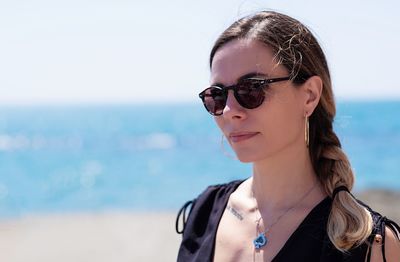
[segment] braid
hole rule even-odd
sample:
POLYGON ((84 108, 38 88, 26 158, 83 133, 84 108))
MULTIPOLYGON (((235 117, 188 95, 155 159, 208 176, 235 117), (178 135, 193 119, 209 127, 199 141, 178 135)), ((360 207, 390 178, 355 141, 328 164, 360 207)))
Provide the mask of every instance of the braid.
MULTIPOLYGON (((319 125, 324 125, 323 129, 317 128, 316 124, 310 132, 314 132, 313 139, 320 142, 314 144, 314 160, 316 171, 323 186, 327 194, 331 196, 335 188, 342 185, 351 190, 354 184, 354 175, 349 160, 343 151, 339 140, 332 128, 332 122, 326 117, 319 117, 318 121, 319 125), (323 130, 324 132, 318 131, 323 130)), ((344 251, 359 245, 367 239, 372 230, 372 218, 368 211, 356 201, 352 195, 344 191, 340 191, 333 200, 332 207, 328 221, 327 230, 330 239, 337 249, 344 251)), ((322 111, 317 109, 314 113, 318 119, 318 113, 322 111)))

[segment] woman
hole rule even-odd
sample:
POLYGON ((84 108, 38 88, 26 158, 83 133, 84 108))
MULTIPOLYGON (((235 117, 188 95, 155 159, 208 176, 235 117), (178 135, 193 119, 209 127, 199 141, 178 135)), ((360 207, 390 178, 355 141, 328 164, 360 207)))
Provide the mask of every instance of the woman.
POLYGON ((176 221, 182 214, 184 222, 183 237, 177 261, 400 261, 399 226, 392 221, 382 216, 354 198, 350 191, 353 187, 354 177, 350 164, 332 127, 335 114, 335 106, 329 71, 325 57, 318 43, 310 31, 297 20, 276 12, 264 11, 239 20, 226 29, 217 40, 210 54, 211 86, 199 94, 206 109, 212 115, 240 161, 253 163, 253 175, 248 179, 209 187, 196 199, 185 204, 176 221), (190 214, 186 220, 185 211, 191 205, 190 214))

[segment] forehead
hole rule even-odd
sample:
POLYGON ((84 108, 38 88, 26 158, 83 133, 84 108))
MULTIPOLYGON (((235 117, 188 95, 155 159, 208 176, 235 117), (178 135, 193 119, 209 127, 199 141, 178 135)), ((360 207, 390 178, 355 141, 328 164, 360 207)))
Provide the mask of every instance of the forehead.
POLYGON ((277 66, 274 60, 274 55, 271 48, 260 42, 255 40, 248 40, 241 39, 237 40, 234 40, 225 44, 215 53, 211 67, 210 84, 220 83, 230 85, 236 83, 240 77, 249 73, 255 72, 269 76, 278 76, 282 73, 285 73, 283 66, 277 66))

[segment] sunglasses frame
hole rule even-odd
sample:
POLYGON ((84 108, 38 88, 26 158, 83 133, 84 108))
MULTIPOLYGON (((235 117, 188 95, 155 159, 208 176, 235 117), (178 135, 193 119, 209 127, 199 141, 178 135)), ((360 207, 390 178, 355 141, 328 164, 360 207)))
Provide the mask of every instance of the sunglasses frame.
POLYGON ((221 90, 225 96, 224 107, 225 108, 229 90, 233 90, 234 94, 234 96, 237 101, 243 108, 250 109, 254 109, 258 107, 263 103, 264 99, 264 97, 260 104, 254 107, 248 107, 241 99, 236 87, 243 81, 250 80, 255 80, 260 81, 260 88, 263 89, 268 85, 272 83, 283 81, 291 80, 290 76, 285 76, 287 77, 272 78, 268 79, 253 77, 248 78, 241 80, 236 84, 227 87, 223 86, 213 85, 207 88, 201 92, 199 94, 200 99, 202 100, 203 104, 206 109, 210 114, 215 116, 219 116, 223 114, 223 111, 219 114, 214 113, 209 110, 206 105, 205 100, 205 96, 206 98, 205 92, 211 88, 217 88, 221 90))

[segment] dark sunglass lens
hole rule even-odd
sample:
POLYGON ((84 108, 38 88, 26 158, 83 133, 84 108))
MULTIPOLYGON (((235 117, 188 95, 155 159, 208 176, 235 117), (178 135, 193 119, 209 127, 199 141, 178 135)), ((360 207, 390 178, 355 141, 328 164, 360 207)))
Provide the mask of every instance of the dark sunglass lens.
POLYGON ((264 93, 263 86, 265 85, 263 81, 257 80, 252 80, 248 79, 238 84, 236 91, 237 93, 237 99, 240 104, 244 107, 249 109, 253 109, 261 105, 264 100, 265 96, 265 91, 264 93))
POLYGON ((226 96, 222 89, 217 87, 210 87, 203 92, 203 102, 206 108, 211 114, 216 115, 221 115, 226 104, 226 96))

